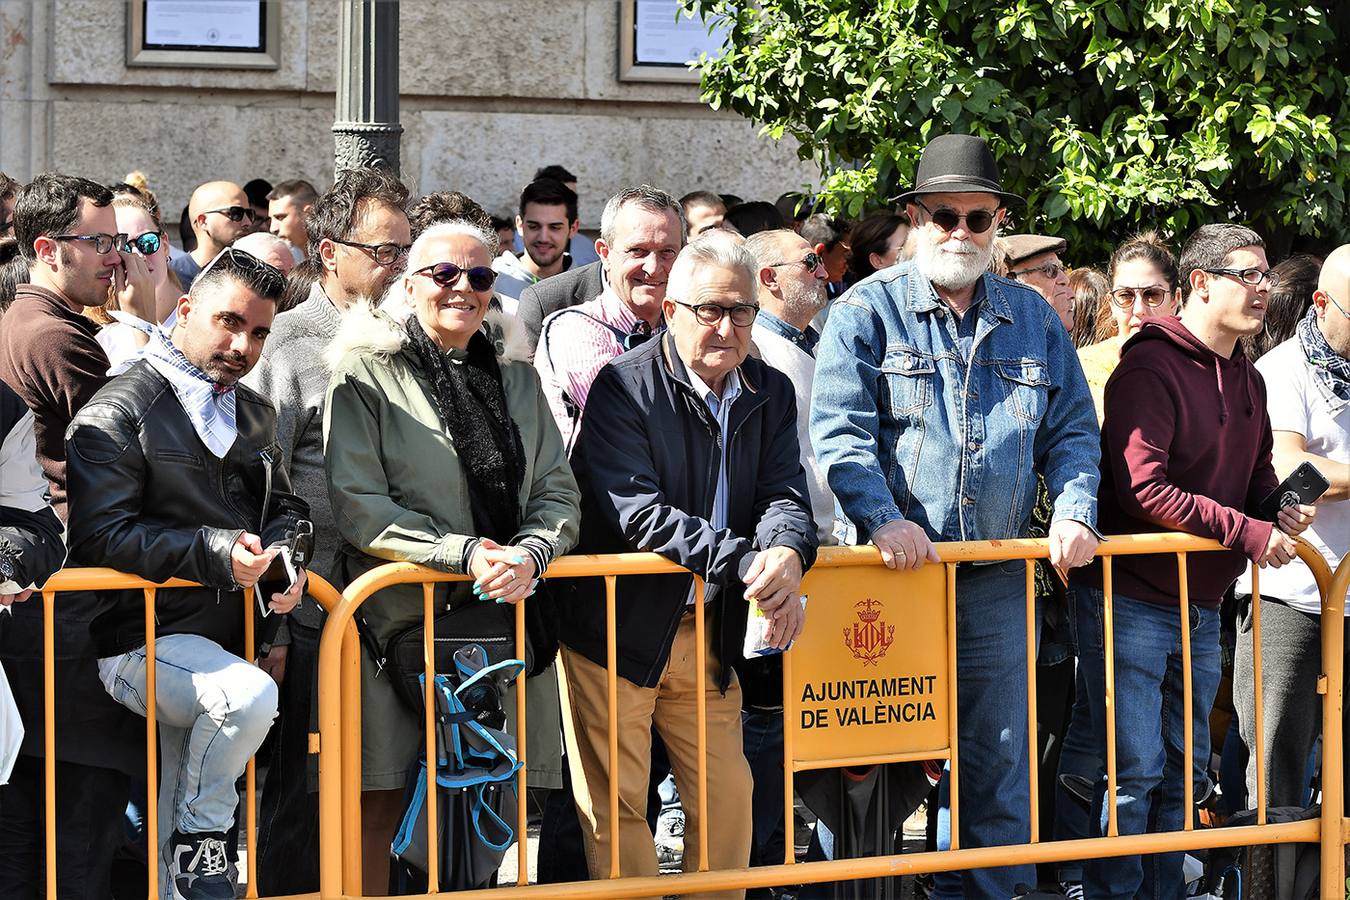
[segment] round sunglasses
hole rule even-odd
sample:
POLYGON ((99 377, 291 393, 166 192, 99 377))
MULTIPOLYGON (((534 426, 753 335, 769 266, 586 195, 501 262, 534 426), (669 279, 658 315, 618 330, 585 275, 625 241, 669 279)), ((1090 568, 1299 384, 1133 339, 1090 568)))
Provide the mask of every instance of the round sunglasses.
POLYGON ((467 276, 470 288, 477 292, 489 291, 493 286, 498 273, 487 266, 474 266, 466 269, 449 262, 441 262, 426 266, 411 273, 413 275, 427 275, 440 288, 449 288, 454 286, 462 275, 467 276))
POLYGON ((933 223, 946 232, 952 232, 963 220, 967 231, 976 234, 981 234, 987 231, 994 223, 997 210, 976 209, 965 214, 961 214, 952 209, 944 207, 940 208, 935 211, 930 209, 917 197, 914 202, 928 214, 933 223))

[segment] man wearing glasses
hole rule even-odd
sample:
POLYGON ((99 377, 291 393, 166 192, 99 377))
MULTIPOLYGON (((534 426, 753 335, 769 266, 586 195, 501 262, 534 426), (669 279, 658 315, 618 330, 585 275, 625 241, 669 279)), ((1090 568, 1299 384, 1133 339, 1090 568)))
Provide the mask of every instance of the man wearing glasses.
POLYGON ((172 261, 169 266, 177 275, 184 290, 188 290, 203 268, 225 248, 241 237, 253 231, 255 213, 245 192, 239 185, 225 181, 213 181, 197 186, 190 199, 189 208, 192 229, 198 244, 193 251, 172 261))
MULTIPOLYGON (((307 243, 314 253, 303 265, 318 274, 303 302, 276 317, 256 368, 244 380, 271 401, 277 411, 277 444, 295 492, 310 505, 315 541, 311 570, 329 577, 339 540, 328 493, 322 431, 330 368, 324 354, 352 304, 360 302, 378 303, 388 287, 404 270, 411 241, 407 212, 408 189, 398 178, 378 168, 346 170, 331 189, 317 199, 306 221, 307 243)), ((260 813, 258 878, 264 894, 302 893, 318 889, 317 795, 309 792, 305 773, 312 692, 323 611, 313 599, 307 596, 288 619, 288 627, 261 663, 280 684, 280 727, 267 777, 260 813)))
MULTIPOLYGON (((1279 277, 1269 272, 1262 238, 1248 227, 1223 224, 1201 226, 1185 243, 1179 268, 1186 299, 1179 318, 1150 318, 1124 346, 1119 364, 1106 386, 1102 437, 1101 528, 1111 534, 1182 531, 1219 541, 1231 551, 1191 554, 1187 560, 1193 722, 1185 721, 1179 574, 1174 557, 1126 556, 1113 562, 1113 615, 1117 822, 1120 834, 1181 830, 1193 812, 1185 803, 1185 782, 1192 778, 1197 802, 1205 796, 1210 755, 1209 716, 1221 674, 1219 607, 1223 596, 1251 561, 1278 568, 1295 557, 1294 538, 1312 522, 1314 507, 1295 505, 1281 510, 1273 523, 1258 507, 1279 482, 1272 464, 1272 434, 1264 381, 1238 345, 1240 337, 1261 331, 1270 290, 1279 277), (1193 730, 1192 770, 1184 768, 1186 729, 1193 730)), ((1083 673, 1088 689, 1090 723, 1099 759, 1107 759, 1102 575, 1096 566, 1071 576, 1083 673)), ((1090 897, 1183 896, 1182 851, 1087 861, 1083 874, 1084 894, 1090 897)), ((1096 791, 1097 826, 1105 833, 1109 817, 1104 776, 1096 791)))
MULTIPOLYGON (((993 154, 981 138, 949 134, 932 140, 919 161, 915 188, 901 197, 913 224, 914 258, 865 281, 832 305, 817 354, 811 418, 811 441, 842 511, 892 568, 914 569, 939 559, 932 542, 1024 537, 1036 499, 1036 475, 1042 474, 1054 505, 1049 541, 1051 563, 1066 569, 1087 563, 1099 542, 1095 532, 1100 437, 1091 398, 1067 332, 1052 309, 1030 288, 988 274, 997 227, 1020 198, 1002 190, 993 154)), ((956 628, 958 689, 960 847, 1022 844, 1030 839, 1025 626, 1025 567, 1021 562, 957 567, 956 628)), ((1005 898, 1016 894, 1017 883, 1035 883, 1033 867, 1024 865, 938 876, 936 898, 1005 898)), ((948 787, 944 778, 944 822, 948 787)))
POLYGON ((1058 254, 1067 250, 1067 242, 1062 238, 1031 234, 1008 235, 1004 241, 1007 251, 1008 275, 1038 292, 1055 311, 1066 330, 1070 330, 1073 324, 1075 295, 1069 285, 1067 271, 1058 254))
MULTIPOLYGON (((606 591, 603 579, 577 581, 562 628, 564 730, 574 790, 592 878, 610 875, 610 846, 616 840, 623 875, 657 875, 657 857, 646 813, 653 726, 665 743, 686 812, 684 868, 693 872, 699 865, 700 828, 708 828, 709 867, 716 870, 746 866, 751 842, 751 777, 742 746, 740 687, 730 662, 741 655, 749 599, 771 619, 769 642, 782 649, 802 630, 805 614, 798 595, 802 575, 815 559, 817 536, 798 447, 794 390, 787 376, 747 356, 757 305, 754 259, 743 247, 706 237, 686 247, 673 266, 662 307, 667 329, 640 347, 608 363, 594 380, 588 401, 598 414, 585 417, 572 463, 582 494, 581 553, 653 551, 695 573, 706 583, 700 592, 688 573, 617 578, 618 758, 611 762, 607 744, 606 591), (706 657, 707 792, 711 822, 700 822, 697 802, 695 602, 707 609, 706 657), (609 821, 609 778, 618 778, 619 822, 609 821)), ((742 897, 743 890, 697 896, 742 897)))
MULTIPOLYGON (((107 381, 108 359, 95 337, 97 326, 81 314, 83 307, 103 305, 111 288, 125 288, 125 235, 118 235, 110 190, 84 178, 43 173, 19 191, 15 211, 16 233, 31 283, 21 285, 0 329, 0 377, 33 412, 37 458, 51 490, 52 505, 63 522, 67 517, 67 456, 63 437, 74 416, 107 381)), ((132 716, 99 689, 88 625, 98 603, 82 595, 65 594, 54 604, 56 703, 56 778, 62 787, 56 794, 57 869, 61 896, 110 896, 109 877, 130 789, 130 775, 144 772, 144 736, 132 716)), ((27 732, 10 784, 0 788, 0 883, 17 895, 35 896, 43 866, 43 757, 50 751, 43 741, 43 598, 39 595, 18 607, 0 631, 0 650, 27 732)), ((153 310, 154 292, 150 286, 147 300, 153 310)))

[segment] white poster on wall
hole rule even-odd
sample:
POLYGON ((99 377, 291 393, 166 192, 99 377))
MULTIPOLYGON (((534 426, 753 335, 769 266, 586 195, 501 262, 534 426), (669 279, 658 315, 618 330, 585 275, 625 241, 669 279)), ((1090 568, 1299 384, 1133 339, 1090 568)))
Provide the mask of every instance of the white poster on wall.
POLYGON ((683 12, 679 0, 636 0, 634 62, 639 65, 681 65, 698 60, 703 52, 714 58, 721 54, 730 30, 724 23, 714 22, 712 30, 700 17, 683 12))
POLYGON ((262 26, 263 0, 145 0, 145 46, 153 48, 209 48, 251 50, 263 50, 262 26))

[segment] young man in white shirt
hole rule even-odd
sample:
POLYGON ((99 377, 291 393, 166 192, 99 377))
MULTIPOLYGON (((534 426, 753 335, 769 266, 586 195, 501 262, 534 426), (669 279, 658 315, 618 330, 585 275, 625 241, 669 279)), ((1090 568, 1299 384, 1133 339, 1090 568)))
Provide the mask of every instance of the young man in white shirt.
MULTIPOLYGON (((1273 462, 1277 475, 1284 477, 1305 462, 1312 464, 1331 485, 1317 503, 1316 522, 1302 534, 1334 567, 1350 549, 1350 446, 1350 245, 1341 246, 1325 260, 1311 307, 1293 337, 1271 350, 1255 364, 1265 380, 1273 441, 1273 462)), ((1315 685, 1321 673, 1320 594, 1309 567, 1301 563, 1262 571, 1259 584, 1262 631, 1264 746, 1267 803, 1271 806, 1305 806, 1308 802, 1307 764, 1321 727, 1321 698, 1315 685)), ((1250 573, 1236 584, 1240 603, 1233 691, 1242 738, 1250 752, 1246 776, 1249 807, 1257 804, 1253 633, 1250 573)))

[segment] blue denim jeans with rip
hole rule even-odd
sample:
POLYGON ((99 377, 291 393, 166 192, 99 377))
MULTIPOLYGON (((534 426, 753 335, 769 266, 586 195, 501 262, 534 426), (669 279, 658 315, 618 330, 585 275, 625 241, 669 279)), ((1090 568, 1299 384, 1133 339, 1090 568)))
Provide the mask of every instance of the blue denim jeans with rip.
MULTIPOLYGON (((1185 723, 1180 608, 1141 601, 1117 593, 1113 595, 1113 627, 1117 780, 1117 822, 1120 835, 1180 831, 1193 811, 1184 807, 1184 778, 1192 777, 1197 797, 1206 783, 1210 746, 1208 722, 1221 675, 1222 657, 1219 641, 1219 610, 1191 605, 1188 625, 1191 638, 1194 759, 1188 776, 1184 758, 1185 723)), ((1182 872, 1184 851, 1092 860, 1084 863, 1084 895, 1099 900, 1137 898, 1179 900, 1187 894, 1182 872)), ((1080 654, 1089 703, 1091 730, 1103 760, 1106 756, 1105 667, 1103 637, 1103 591, 1074 586, 1080 654)), ((1101 835, 1106 832, 1108 812, 1104 777, 1095 791, 1092 820, 1101 835)))
MULTIPOLYGON (((183 833, 227 832, 232 827, 238 803, 237 780, 266 736, 277 713, 278 691, 272 678, 256 666, 224 650, 217 642, 197 635, 175 634, 156 639, 156 716, 160 724, 161 774, 158 820, 162 874, 164 850, 174 829, 183 833)), ((98 661, 104 686, 115 700, 142 716, 146 715, 146 647, 98 661)), ((161 876, 161 885, 168 889, 170 883, 161 876)))

